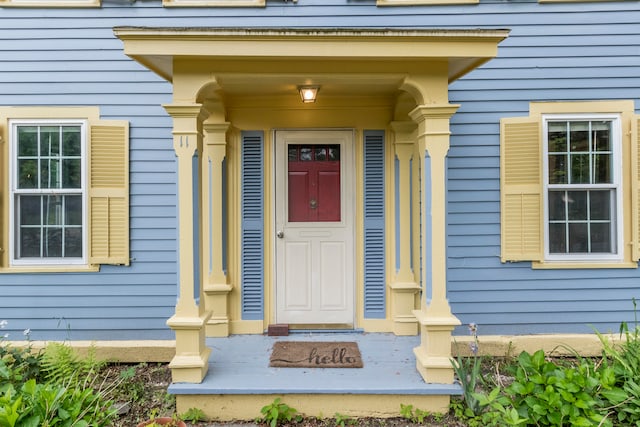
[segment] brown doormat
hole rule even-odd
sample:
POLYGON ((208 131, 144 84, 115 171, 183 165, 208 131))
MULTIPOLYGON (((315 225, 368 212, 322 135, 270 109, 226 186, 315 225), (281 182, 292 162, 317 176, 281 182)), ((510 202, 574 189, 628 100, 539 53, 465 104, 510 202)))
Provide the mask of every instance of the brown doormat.
POLYGON ((292 341, 279 341, 274 344, 269 366, 274 367, 317 368, 363 368, 362 358, 356 342, 314 342, 292 341))

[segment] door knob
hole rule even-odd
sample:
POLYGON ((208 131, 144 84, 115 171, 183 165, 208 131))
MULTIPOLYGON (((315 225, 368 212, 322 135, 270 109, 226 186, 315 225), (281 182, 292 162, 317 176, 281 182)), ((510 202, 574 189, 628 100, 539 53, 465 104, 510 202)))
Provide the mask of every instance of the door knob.
POLYGON ((282 230, 278 230, 280 231, 277 231, 276 236, 281 239, 284 237, 284 232, 282 230))

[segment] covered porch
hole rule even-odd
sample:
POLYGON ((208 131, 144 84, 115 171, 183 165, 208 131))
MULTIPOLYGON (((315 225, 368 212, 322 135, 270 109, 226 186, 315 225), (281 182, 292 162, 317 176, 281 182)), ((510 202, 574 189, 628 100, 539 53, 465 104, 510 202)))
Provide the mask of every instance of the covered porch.
POLYGON ((163 106, 173 120, 173 141, 178 167, 179 296, 174 316, 166 322, 176 332, 176 354, 170 365, 179 402, 209 393, 212 397, 202 407, 218 402, 225 418, 233 405, 243 410, 242 400, 223 384, 258 384, 257 377, 268 382, 249 395, 264 402, 277 393, 300 396, 299 408, 326 398, 374 412, 382 401, 393 402, 394 414, 405 396, 434 399, 435 404, 415 406, 443 410, 454 392, 451 358, 451 331, 460 323, 448 305, 446 283, 446 158, 450 141, 449 120, 459 106, 448 102, 448 84, 494 57, 507 30, 432 30, 140 28, 122 27, 114 31, 124 43, 125 53, 173 83, 173 103, 163 106), (350 223, 345 285, 350 286, 346 321, 322 323, 322 313, 311 322, 301 321, 291 329, 330 329, 360 337, 370 353, 397 364, 385 368, 371 359, 364 370, 303 374, 265 369, 265 363, 226 345, 249 343, 264 349, 264 330, 280 319, 279 294, 288 266, 281 266, 281 223, 286 221, 286 197, 278 197, 289 185, 281 174, 288 149, 279 148, 278 131, 305 132, 347 130, 346 142, 338 144, 350 160, 340 165, 351 186, 342 186, 342 213, 336 223, 350 223), (386 369, 410 377, 408 366, 414 377, 394 391, 391 379, 377 384, 386 369), (320 87, 317 103, 302 103, 296 88, 305 85, 320 87), (374 340, 374 333, 388 333, 402 349, 401 363, 389 350, 389 344, 374 340), (302 384, 316 376, 326 382, 325 392, 302 384), (249 201, 246 180, 254 180, 249 201), (378 145, 371 156, 367 153, 370 142, 378 145), (367 166, 372 158, 377 164, 372 173, 367 166), (232 356, 231 365, 215 365, 232 356), (255 172, 250 178, 244 172, 248 166, 255 172), (206 337, 223 337, 213 342, 206 337))

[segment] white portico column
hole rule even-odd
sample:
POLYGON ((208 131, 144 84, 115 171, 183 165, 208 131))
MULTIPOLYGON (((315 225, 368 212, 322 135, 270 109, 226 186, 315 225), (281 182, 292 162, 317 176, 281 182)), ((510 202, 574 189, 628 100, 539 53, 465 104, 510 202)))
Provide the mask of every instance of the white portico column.
POLYGON ((207 322, 206 331, 206 336, 225 337, 229 335, 228 297, 232 287, 228 282, 227 268, 225 264, 226 242, 224 237, 228 231, 223 229, 226 225, 224 219, 226 215, 224 211, 227 205, 224 199, 225 194, 224 167, 227 143, 226 134, 230 126, 229 122, 213 123, 205 122, 203 126, 204 134, 204 140, 202 161, 203 225, 203 235, 206 236, 203 251, 203 260, 206 280, 204 284, 204 291, 206 300, 205 307, 212 313, 207 322))
POLYGON ((192 103, 164 105, 164 109, 173 117, 173 142, 178 164, 178 235, 179 261, 178 266, 179 293, 175 313, 166 323, 176 332, 176 354, 170 364, 173 382, 200 383, 207 373, 210 350, 205 344, 205 326, 208 316, 201 301, 202 294, 201 283, 201 246, 199 236, 200 202, 194 190, 199 180, 199 168, 198 157, 201 153, 202 141, 201 127, 202 121, 208 114, 201 104, 192 103))
POLYGON ((420 288, 413 271, 412 258, 412 213, 411 180, 413 156, 414 152, 416 123, 409 121, 396 121, 391 123, 391 127, 394 132, 395 164, 395 170, 396 236, 396 273, 390 285, 392 298, 392 310, 393 330, 396 335, 416 335, 418 331, 416 318, 414 314, 416 296, 419 292, 420 288))
POLYGON ((413 311, 420 325, 421 345, 414 349, 418 370, 426 382, 439 383, 452 383, 454 374, 451 362, 451 331, 461 322, 452 314, 446 294, 446 157, 449 147, 449 126, 450 118, 457 109, 459 105, 443 104, 430 104, 417 107, 408 114, 418 126, 417 142, 422 168, 421 178, 422 256, 422 288, 424 293, 421 299, 421 309, 413 311))

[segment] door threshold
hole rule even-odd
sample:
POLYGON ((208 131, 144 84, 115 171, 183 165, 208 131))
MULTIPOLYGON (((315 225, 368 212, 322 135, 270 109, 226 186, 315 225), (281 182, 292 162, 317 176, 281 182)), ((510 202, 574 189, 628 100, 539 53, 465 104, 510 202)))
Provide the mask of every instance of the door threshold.
POLYGON ((356 329, 352 324, 293 324, 289 326, 289 334, 302 333, 364 333, 364 330, 360 328, 356 329))

